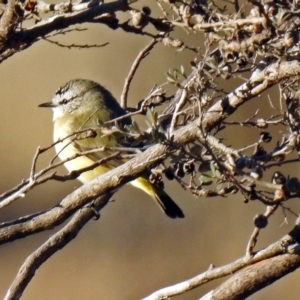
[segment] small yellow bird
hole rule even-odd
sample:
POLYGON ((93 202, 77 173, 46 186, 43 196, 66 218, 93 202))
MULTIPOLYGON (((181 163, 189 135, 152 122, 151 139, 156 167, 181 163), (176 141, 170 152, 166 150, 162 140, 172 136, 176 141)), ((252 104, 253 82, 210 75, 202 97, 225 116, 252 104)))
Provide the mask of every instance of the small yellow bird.
MULTIPOLYGON (((79 79, 75 79, 70 81, 60 88, 59 88, 51 102, 44 103, 38 106, 52 108, 53 112, 54 132, 54 142, 61 141, 55 145, 56 151, 62 161, 76 154, 104 146, 111 147, 120 147, 124 146, 116 136, 112 134, 103 134, 108 129, 102 124, 125 114, 125 111, 119 104, 109 91, 97 83, 89 80, 79 79), (80 134, 74 139, 74 132, 90 128, 97 134, 96 137, 89 137, 83 138, 80 134)), ((164 190, 150 183, 147 177, 140 177, 129 183, 142 190, 152 197, 160 206, 167 216, 174 218, 183 218, 184 214, 177 204, 172 200, 164 190)), ((64 163, 65 167, 71 172, 91 165, 98 160, 112 154, 112 152, 105 150, 86 155, 81 156, 64 163)), ((78 178, 83 184, 112 169, 124 163, 124 160, 115 158, 89 171, 82 173, 78 178)))

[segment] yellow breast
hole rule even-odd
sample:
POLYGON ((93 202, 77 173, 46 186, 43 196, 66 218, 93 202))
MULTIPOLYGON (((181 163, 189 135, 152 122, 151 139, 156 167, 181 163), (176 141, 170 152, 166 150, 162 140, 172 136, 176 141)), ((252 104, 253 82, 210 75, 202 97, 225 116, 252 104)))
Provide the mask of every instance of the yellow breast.
MULTIPOLYGON (((73 137, 65 138, 78 130, 78 128, 74 128, 73 124, 67 120, 63 118, 59 118, 54 121, 54 142, 61 140, 62 141, 55 145, 56 152, 59 157, 62 161, 69 159, 81 153, 72 141, 73 137)), ((70 172, 75 170, 79 170, 86 167, 91 166, 95 162, 87 156, 83 155, 71 160, 64 163, 64 165, 68 170, 70 172)), ((94 169, 83 173, 78 178, 83 184, 110 170, 112 168, 108 165, 101 165, 94 169)), ((101 143, 98 147, 102 147, 101 143)))

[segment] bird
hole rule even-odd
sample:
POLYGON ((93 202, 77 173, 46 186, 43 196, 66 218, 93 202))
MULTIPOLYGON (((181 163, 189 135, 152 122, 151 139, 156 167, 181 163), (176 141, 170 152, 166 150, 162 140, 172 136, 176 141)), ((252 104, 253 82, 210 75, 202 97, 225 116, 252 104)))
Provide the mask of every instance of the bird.
MULTIPOLYGON (((64 161, 69 158, 84 151, 92 150, 103 146, 110 147, 120 147, 124 146, 124 142, 115 135, 108 133, 112 125, 104 124, 119 117, 124 116, 126 112, 110 92, 105 87, 94 81, 86 79, 75 79, 69 81, 58 89, 50 102, 40 104, 39 107, 52 109, 54 128, 53 137, 55 144, 55 149, 59 158, 64 161), (97 136, 84 136, 83 132, 90 130, 97 136), (74 139, 74 133, 81 131, 74 139)), ((163 189, 150 182, 146 175, 143 175, 130 182, 131 185, 143 191, 153 198, 167 216, 171 218, 184 218, 184 214, 181 209, 163 189)), ((75 171, 90 166, 99 160, 112 154, 112 150, 104 150, 82 155, 63 163, 69 172, 75 171)), ((118 158, 109 160, 93 169, 82 173, 78 178, 83 184, 90 181, 104 173, 124 163, 124 159, 118 158)), ((124 118, 119 124, 122 126, 131 122, 130 118, 124 118)))

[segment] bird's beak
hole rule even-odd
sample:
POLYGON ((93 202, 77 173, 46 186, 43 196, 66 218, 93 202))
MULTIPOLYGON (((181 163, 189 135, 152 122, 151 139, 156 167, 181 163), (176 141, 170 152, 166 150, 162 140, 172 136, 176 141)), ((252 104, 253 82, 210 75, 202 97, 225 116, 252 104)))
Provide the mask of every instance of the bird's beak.
POLYGON ((48 108, 52 108, 56 106, 52 103, 54 102, 47 102, 45 103, 39 104, 38 107, 48 108))

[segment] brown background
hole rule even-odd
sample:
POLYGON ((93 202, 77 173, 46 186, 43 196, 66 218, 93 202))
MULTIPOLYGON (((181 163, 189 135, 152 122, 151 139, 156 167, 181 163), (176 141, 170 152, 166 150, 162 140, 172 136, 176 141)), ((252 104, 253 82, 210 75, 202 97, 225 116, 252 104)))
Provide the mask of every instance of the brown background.
MULTIPOLYGON (((165 189, 184 210, 186 218, 182 220, 173 220, 166 218, 147 196, 129 186, 125 186, 113 197, 116 201, 106 206, 99 221, 91 221, 71 244, 51 257, 38 271, 23 295, 23 299, 139 299, 160 288, 182 281, 206 270, 210 264, 220 266, 243 256, 248 239, 253 229, 252 220, 255 214, 264 212, 264 206, 256 201, 245 205, 241 196, 222 198, 196 198, 173 183, 168 182, 165 189)), ((88 78, 102 83, 119 99, 125 78, 136 55, 148 43, 150 39, 107 29, 103 26, 91 25, 89 31, 71 34, 60 40, 66 44, 109 43, 107 47, 85 50, 60 48, 45 41, 38 42, 33 47, 14 56, 2 64, 0 69, 1 103, 0 121, 2 125, 0 133, 1 173, 0 190, 5 191, 28 177, 33 156, 37 147, 52 144, 52 112, 36 107, 40 103, 50 101, 56 89, 67 81, 74 78, 88 78)), ((163 83, 166 79, 165 72, 170 68, 178 68, 184 63, 188 74, 189 68, 187 62, 195 57, 191 51, 180 52, 158 45, 151 55, 144 60, 133 82, 129 96, 129 104, 133 106, 148 93, 155 83, 163 83)), ((75 188, 81 185, 78 181, 66 183, 51 182, 36 188, 23 199, 0 212, 0 221, 10 220, 20 216, 52 207, 75 188)), ((50 231, 0 246, 0 299, 4 294, 25 258, 55 232, 50 231)), ((296 272, 253 296, 249 299, 299 299, 298 279, 296 272)), ((285 217, 280 210, 271 219, 269 226, 260 235, 257 250, 283 236, 293 225, 294 218, 288 214, 289 224, 282 225, 285 217)), ((256 131, 245 128, 242 134, 233 127, 229 132, 228 143, 242 147, 257 138, 256 131)), ((261 101, 267 102, 268 97, 264 96, 245 106, 234 118, 241 121, 254 112, 261 101)), ((175 299, 197 299, 219 283, 213 282, 175 299)), ((188 41, 190 45, 201 46, 201 35, 191 35, 188 41)), ((39 167, 44 166, 54 153, 50 152, 42 156, 39 167)), ((265 116, 269 113, 267 104, 259 115, 265 116)), ((297 177, 298 173, 295 168, 285 172, 297 177)), ((298 213, 298 205, 295 201, 289 205, 298 213)), ((140 126, 145 126, 144 120, 139 118, 140 126)), ((267 173, 264 178, 269 181, 271 174, 267 173)), ((231 90, 227 82, 226 89, 231 90)), ((274 93, 274 102, 278 103, 274 93)), ((233 87, 240 83, 235 82, 233 87)))

